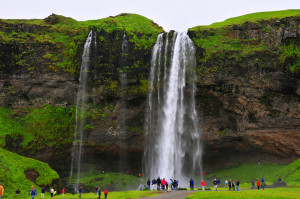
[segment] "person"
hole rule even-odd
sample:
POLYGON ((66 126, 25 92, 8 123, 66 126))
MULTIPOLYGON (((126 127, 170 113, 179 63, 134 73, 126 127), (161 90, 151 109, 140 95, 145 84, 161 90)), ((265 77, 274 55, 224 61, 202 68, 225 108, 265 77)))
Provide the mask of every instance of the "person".
POLYGON ((231 178, 228 183, 229 189, 229 191, 231 191, 232 183, 231 178))
POLYGON ((258 191, 261 185, 260 181, 258 179, 257 181, 257 185, 258 191))
POLYGON ((101 197, 101 188, 99 187, 97 191, 98 195, 97 194, 97 199, 100 199, 101 197))
POLYGON ((176 178, 175 180, 175 188, 177 191, 179 184, 179 182, 176 178))
POLYGON ((235 191, 235 183, 233 179, 232 182, 232 190, 235 191))
POLYGON ((239 179, 237 179, 236 184, 237 191, 239 191, 239 186, 240 182, 239 179))
POLYGON ((172 190, 172 180, 170 178, 170 183, 168 183, 168 188, 167 192, 171 192, 172 190))
POLYGON ((262 178, 261 181, 261 183, 266 181, 262 178))
POLYGON ((108 191, 109 190, 105 190, 104 192, 105 196, 105 199, 107 199, 108 191))
POLYGON ((62 191, 62 196, 64 197, 65 192, 65 188, 63 188, 62 191))
POLYGON ((80 187, 79 190, 79 198, 81 198, 82 191, 82 187, 80 187))
POLYGON ((147 187, 150 191, 150 179, 148 178, 147 183, 147 187))
POLYGON ((217 190, 217 184, 218 184, 216 179, 215 178, 213 182, 214 186, 216 192, 217 190))
POLYGON ((190 180, 190 189, 193 190, 194 188, 194 182, 192 178, 190 180))
POLYGON ((221 181, 220 183, 220 179, 217 180, 218 185, 220 185, 221 181))
POLYGON ((162 181, 161 180, 162 190, 165 190, 166 183, 167 183, 164 177, 162 181))
POLYGON ((201 183, 203 191, 205 190, 205 181, 203 180, 202 179, 201 183))
POLYGON ((51 197, 53 197, 54 193, 54 189, 53 186, 50 190, 51 197))
POLYGON ((44 198, 45 190, 44 186, 42 186, 41 194, 41 198, 44 198))
POLYGON ((20 191, 19 187, 16 191, 16 195, 19 195, 21 191, 20 191))
POLYGON ((157 179, 157 190, 160 190, 161 182, 161 180, 159 176, 157 179))
POLYGON ((37 195, 37 192, 33 185, 32 185, 31 189, 28 195, 31 195, 31 199, 34 199, 35 195, 37 195))
POLYGON ((100 187, 96 186, 95 191, 95 195, 97 195, 97 193, 99 188, 100 187))
POLYGON ((4 194, 4 188, 0 182, 0 198, 2 198, 4 194))
POLYGON ((156 183, 157 183, 155 179, 153 179, 152 182, 152 190, 156 190, 156 183))
POLYGON ((279 184, 280 183, 282 182, 282 178, 280 176, 278 179, 279 184))
POLYGON ((225 180, 224 184, 225 182, 225 188, 229 187, 228 186, 228 180, 225 180))
POLYGON ((253 178, 251 182, 252 184, 252 189, 255 189, 255 184, 254 186, 255 182, 253 178))
POLYGON ((261 188, 263 188, 263 191, 266 186, 265 182, 262 182, 261 184, 261 188))

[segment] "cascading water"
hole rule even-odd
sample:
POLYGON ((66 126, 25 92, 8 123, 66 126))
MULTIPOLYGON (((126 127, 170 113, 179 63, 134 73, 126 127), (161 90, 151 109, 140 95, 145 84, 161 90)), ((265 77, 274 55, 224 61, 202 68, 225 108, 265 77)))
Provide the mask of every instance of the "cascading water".
POLYGON ((121 113, 121 131, 124 132, 126 131, 126 111, 125 113, 126 107, 126 97, 127 79, 127 75, 126 68, 125 68, 127 64, 128 46, 128 41, 126 37, 126 32, 124 31, 122 43, 122 47, 121 64, 120 82, 121 86, 121 109, 123 110, 121 113))
MULTIPOLYGON (((70 176, 70 182, 71 182, 73 174, 77 174, 76 186, 78 189, 78 186, 80 178, 82 158, 82 152, 83 148, 82 145, 84 134, 85 114, 86 110, 87 92, 87 84, 89 71, 89 67, 91 47, 92 37, 93 33, 91 29, 88 35, 87 39, 85 43, 82 57, 81 70, 80 69, 79 85, 77 97, 76 114, 76 125, 74 135, 72 154, 72 158, 70 176)), ((95 44, 96 46, 96 42, 95 40, 95 44)))
POLYGON ((201 157, 202 153, 201 140, 201 133, 198 128, 198 121, 194 98, 196 86, 195 85, 196 76, 195 71, 196 66, 195 55, 195 48, 192 41, 189 38, 186 32, 180 33, 175 32, 170 39, 171 33, 165 34, 160 34, 153 49, 151 64, 150 79, 150 87, 148 97, 148 107, 145 130, 148 142, 145 148, 145 169, 146 173, 151 179, 159 177, 164 178, 167 180, 175 178, 179 180, 180 186, 188 186, 188 182, 191 177, 202 176, 201 165, 201 157))

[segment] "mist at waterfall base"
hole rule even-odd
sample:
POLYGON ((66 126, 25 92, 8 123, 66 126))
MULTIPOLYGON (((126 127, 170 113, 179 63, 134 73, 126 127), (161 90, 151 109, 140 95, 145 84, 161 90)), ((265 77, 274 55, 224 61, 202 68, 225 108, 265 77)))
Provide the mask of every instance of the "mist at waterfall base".
POLYGON ((186 32, 181 33, 173 32, 160 34, 158 37, 152 52, 151 69, 149 81, 150 87, 148 97, 148 103, 145 130, 146 136, 146 144, 144 152, 144 167, 146 175, 149 179, 164 178, 168 181, 176 178, 179 182, 179 187, 189 187, 189 182, 190 178, 203 179, 201 163, 202 150, 201 137, 201 131, 198 127, 198 119, 195 104, 195 91, 196 71, 195 48, 192 41, 189 38, 186 32))

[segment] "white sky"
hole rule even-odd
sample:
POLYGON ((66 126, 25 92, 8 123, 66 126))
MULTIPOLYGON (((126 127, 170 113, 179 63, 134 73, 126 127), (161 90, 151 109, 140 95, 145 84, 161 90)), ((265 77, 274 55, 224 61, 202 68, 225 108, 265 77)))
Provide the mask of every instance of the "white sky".
POLYGON ((134 13, 142 15, 152 20, 162 26, 166 31, 171 30, 184 31, 192 27, 199 25, 208 25, 215 22, 224 21, 225 19, 242 15, 255 12, 291 9, 300 9, 300 0, 179 0, 93 0, 0 0, 0 18, 5 19, 42 19, 53 13, 63 15, 81 21, 93 19, 99 19, 123 13, 134 13))

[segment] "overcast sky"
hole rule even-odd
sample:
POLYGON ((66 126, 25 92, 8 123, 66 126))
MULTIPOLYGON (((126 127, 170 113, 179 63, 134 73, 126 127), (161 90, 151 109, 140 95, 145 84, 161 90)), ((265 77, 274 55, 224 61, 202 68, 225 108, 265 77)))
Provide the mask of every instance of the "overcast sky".
POLYGON ((98 19, 123 13, 134 13, 139 14, 151 19, 167 30, 173 30, 184 31, 191 27, 199 25, 208 25, 212 23, 222 21, 229 18, 255 12, 291 9, 300 9, 300 0, 0 0, 0 18, 5 19, 29 19, 34 18, 41 19, 46 17, 53 13, 62 15, 73 18, 80 21, 94 19, 98 19))

